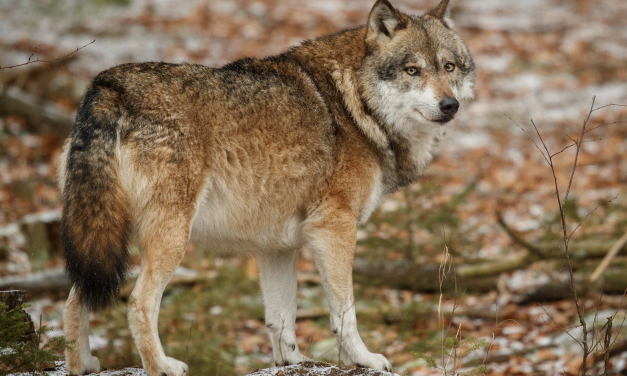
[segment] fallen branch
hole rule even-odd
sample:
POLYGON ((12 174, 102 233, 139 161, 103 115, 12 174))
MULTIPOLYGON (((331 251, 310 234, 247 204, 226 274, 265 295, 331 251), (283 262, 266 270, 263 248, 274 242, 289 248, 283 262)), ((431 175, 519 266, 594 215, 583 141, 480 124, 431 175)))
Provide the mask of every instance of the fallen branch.
POLYGON ((74 120, 74 116, 66 110, 54 103, 40 99, 16 87, 11 86, 4 90, 0 84, 0 115, 17 115, 26 119, 33 131, 40 134, 51 132, 61 137, 66 137, 73 126, 74 120))
MULTIPOLYGON (((71 283, 62 268, 54 268, 24 276, 8 276, 0 279, 0 290, 27 290, 28 300, 38 297, 44 296, 65 299, 68 295, 71 288, 71 283)), ((191 287, 196 284, 209 280, 205 277, 188 275, 186 269, 179 267, 175 273, 167 287, 168 290, 174 287, 191 287)), ((139 268, 135 268, 128 279, 126 284, 121 289, 119 294, 121 298, 128 298, 134 286, 139 273, 139 268)))
MULTIPOLYGON (((395 260, 369 262, 362 259, 355 259, 353 267, 353 278, 356 283, 371 286, 379 286, 423 292, 432 292, 439 291, 438 274, 438 264, 423 264, 417 265, 409 261, 395 260)), ((483 260, 475 264, 466 264, 457 268, 459 282, 467 291, 484 292, 492 291, 501 274, 525 268, 537 261, 533 255, 522 253, 501 261, 483 260)), ((561 290, 561 284, 553 281, 545 289, 541 288, 526 293, 521 299, 532 299, 536 297, 543 301, 564 299, 572 296, 572 290, 568 287, 568 295, 564 296, 561 290)), ((627 286, 627 276, 619 271, 614 271, 604 276, 604 284, 599 288, 606 293, 622 293, 627 286)), ((442 287, 443 291, 452 291, 454 287, 453 281, 445 280, 442 287)), ((560 255, 552 251, 544 260, 561 259, 560 255)), ((597 251, 587 254, 597 258, 597 251)), ((579 254, 586 254, 581 248, 579 254)))
MULTIPOLYGON (((560 259, 563 257, 563 243, 556 242, 554 243, 542 243, 535 245, 529 242, 519 233, 506 224, 500 212, 496 212, 497 221, 508 234, 513 241, 529 251, 533 255, 537 256, 537 260, 560 259)), ((604 257, 608 254, 607 250, 617 245, 620 241, 613 240, 609 241, 588 240, 580 241, 573 245, 569 244, 572 259, 591 259, 604 257)), ((617 252, 625 248, 627 242, 621 244, 617 252)))
MULTIPOLYGON (((399 289, 426 292, 433 292, 441 290, 438 278, 438 264, 423 264, 417 265, 407 260, 370 262, 362 259, 355 259, 353 265, 353 280, 357 283, 370 286, 384 286, 399 289)), ((499 273, 488 276, 478 276, 470 278, 460 278, 460 282, 467 291, 475 291, 484 292, 493 290, 499 273)), ((443 290, 450 291, 454 289, 454 284, 452 280, 444 280, 442 287, 443 290)))
MULTIPOLYGON (((614 345, 610 346, 609 353, 609 358, 614 357, 622 354, 627 351, 627 340, 622 340, 622 341, 614 343, 614 345)), ((606 352, 604 351, 599 351, 591 356, 594 363, 604 360, 606 352)))
POLYGON ((541 258, 545 257, 545 251, 534 245, 528 242, 521 236, 515 231, 508 226, 505 222, 501 212, 497 210, 496 214, 498 222, 508 234, 514 241, 530 251, 533 254, 541 258))
POLYGON ((508 351, 492 353, 487 356, 476 356, 464 361, 465 366, 474 366, 486 363, 492 364, 495 363, 502 363, 507 362, 513 357, 523 357, 528 354, 535 352, 539 350, 553 347, 550 345, 546 345, 542 346, 533 346, 514 351, 508 351))
POLYGON ((627 243, 627 231, 613 246, 590 277, 590 281, 593 282, 598 279, 621 249, 623 249, 627 243))

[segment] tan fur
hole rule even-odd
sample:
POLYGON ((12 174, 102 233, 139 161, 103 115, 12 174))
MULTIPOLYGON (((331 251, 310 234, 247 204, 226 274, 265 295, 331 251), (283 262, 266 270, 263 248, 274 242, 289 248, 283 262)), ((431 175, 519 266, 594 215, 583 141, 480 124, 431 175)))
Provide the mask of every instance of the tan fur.
POLYGON ((184 254, 189 240, 227 254, 259 257, 261 285, 266 306, 266 319, 276 364, 289 364, 306 359, 297 348, 294 331, 297 255, 303 244, 313 252, 331 308, 331 328, 342 343, 341 358, 345 363, 380 369, 392 369, 390 364, 382 355, 370 353, 359 336, 355 317, 351 271, 358 224, 365 222, 383 196, 417 180, 432 157, 432 151, 455 112, 443 113, 442 99, 457 96, 462 104, 471 97, 475 69, 467 49, 446 23, 447 1, 421 19, 400 13, 386 0, 377 0, 366 25, 307 42, 283 54, 265 59, 243 59, 218 69, 186 64, 145 63, 121 65, 100 73, 91 84, 80 107, 76 124, 60 158, 60 183, 65 200, 63 233, 70 277, 76 283, 66 306, 65 318, 67 339, 79 339, 79 346, 67 352, 68 369, 77 375, 99 369, 88 348, 88 309, 99 309, 110 303, 128 270, 128 240, 136 238, 142 253, 142 269, 129 301, 129 323, 148 376, 181 376, 189 372, 186 364, 165 356, 158 337, 157 324, 161 296, 184 254), (454 62, 459 70, 448 73, 441 68, 447 62, 454 62), (415 66, 421 70, 422 76, 408 76, 407 69, 415 66))

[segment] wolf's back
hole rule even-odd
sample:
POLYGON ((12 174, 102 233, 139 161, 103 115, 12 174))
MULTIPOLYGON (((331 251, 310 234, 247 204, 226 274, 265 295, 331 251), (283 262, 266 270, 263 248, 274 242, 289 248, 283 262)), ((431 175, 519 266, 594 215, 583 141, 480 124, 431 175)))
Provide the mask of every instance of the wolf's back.
POLYGON ((62 239, 66 260, 66 271, 83 304, 92 310, 104 308, 113 302, 130 266, 130 258, 127 247, 131 226, 128 194, 121 185, 117 152, 118 126, 121 116, 120 95, 121 91, 114 77, 103 72, 96 77, 87 91, 78 111, 76 121, 70 136, 70 140, 61 156, 60 181, 64 202, 62 221, 62 239))

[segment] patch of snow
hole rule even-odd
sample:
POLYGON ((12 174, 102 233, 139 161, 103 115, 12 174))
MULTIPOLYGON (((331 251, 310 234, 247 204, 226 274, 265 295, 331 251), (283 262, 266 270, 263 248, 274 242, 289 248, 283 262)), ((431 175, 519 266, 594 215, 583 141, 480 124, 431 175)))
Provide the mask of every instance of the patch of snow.
POLYGON ((475 60, 476 64, 481 67, 485 70, 491 71, 497 73, 505 72, 509 68, 511 64, 514 60, 514 55, 510 53, 506 53, 499 55, 479 55, 475 60))
POLYGON ((535 339, 535 343, 540 346, 547 346, 551 344, 552 342, 552 341, 551 337, 545 336, 540 336, 535 339))
POLYGON ((382 213, 394 212, 398 210, 403 206, 405 206, 405 204, 395 199, 387 197, 380 206, 380 209, 382 213))
POLYGON ((214 306, 210 308, 209 313, 212 315, 219 315, 223 312, 223 308, 219 306, 214 306))
MULTIPOLYGON (((514 272, 513 272, 511 276, 507 279, 506 284, 507 289, 512 292, 523 292, 546 284, 550 282, 550 277, 546 273, 536 270, 519 270, 514 272)), ((534 308, 539 308, 537 307, 531 307, 534 308)))
POLYGON ((486 147, 492 143, 492 139, 491 135, 487 132, 482 131, 464 132, 452 131, 447 138, 446 143, 447 147, 451 147, 456 146, 464 150, 471 150, 486 147))

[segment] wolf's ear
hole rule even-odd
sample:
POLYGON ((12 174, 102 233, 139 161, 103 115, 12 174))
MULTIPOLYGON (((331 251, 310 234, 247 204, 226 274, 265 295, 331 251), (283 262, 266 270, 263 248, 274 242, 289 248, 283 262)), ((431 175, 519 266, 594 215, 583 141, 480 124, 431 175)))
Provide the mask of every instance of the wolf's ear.
POLYGON ((441 20, 450 28, 454 27, 453 26, 453 22, 450 16, 450 11, 449 0, 442 0, 439 5, 427 13, 428 14, 441 20))
POLYGON ((388 0, 377 0, 369 14, 366 35, 366 43, 384 43, 392 39, 397 31, 406 27, 407 22, 403 16, 392 6, 388 0))

